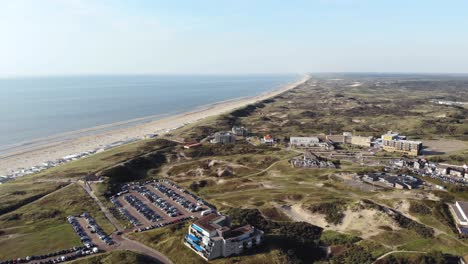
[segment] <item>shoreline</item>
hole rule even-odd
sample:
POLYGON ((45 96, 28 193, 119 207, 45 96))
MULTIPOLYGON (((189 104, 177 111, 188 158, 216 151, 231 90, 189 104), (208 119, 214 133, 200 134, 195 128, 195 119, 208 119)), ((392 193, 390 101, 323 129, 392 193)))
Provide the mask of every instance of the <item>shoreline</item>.
POLYGON ((301 79, 284 85, 276 89, 252 96, 231 99, 199 107, 187 112, 175 113, 170 113, 139 118, 73 131, 20 143, 6 149, 0 151, 0 175, 9 174, 20 169, 37 166, 45 162, 59 159, 72 154, 90 151, 97 148, 101 148, 115 142, 133 139, 143 140, 145 135, 154 134, 164 135, 170 131, 206 118, 219 115, 250 104, 276 96, 294 88, 307 81, 311 77, 305 74, 301 79), (158 117, 162 118, 153 119, 158 117))

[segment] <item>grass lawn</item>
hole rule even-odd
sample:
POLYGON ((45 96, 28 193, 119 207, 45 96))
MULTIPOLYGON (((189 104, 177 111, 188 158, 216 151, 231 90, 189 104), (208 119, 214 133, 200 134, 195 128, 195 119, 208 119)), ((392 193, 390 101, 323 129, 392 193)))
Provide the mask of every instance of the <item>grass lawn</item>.
POLYGON ((35 183, 37 182, 23 182, 11 181, 4 184, 0 185, 0 215, 5 211, 10 211, 15 209, 33 200, 35 200, 55 190, 64 184, 63 183, 43 182, 35 183))
POLYGON ((84 258, 75 260, 70 262, 70 264, 112 264, 116 263, 121 264, 156 264, 161 263, 155 260, 144 255, 139 254, 131 251, 125 251, 117 250, 119 251, 114 251, 84 258))
POLYGON ((66 221, 67 215, 76 215, 86 212, 90 213, 96 220, 99 225, 108 233, 114 232, 114 228, 106 219, 104 215, 94 201, 85 192, 82 188, 75 183, 61 189, 38 200, 22 207, 10 213, 0 216, 0 231, 4 232, 3 236, 0 236, 0 259, 7 259, 16 257, 23 257, 34 254, 42 254, 81 245, 78 237, 74 232, 71 226, 66 221))
POLYGON ((427 252, 435 250, 444 252, 445 253, 449 253, 455 255, 463 255, 467 254, 468 250, 468 244, 443 234, 434 238, 428 239, 416 239, 407 243, 404 245, 399 247, 399 249, 404 250, 423 251, 427 251, 427 252))

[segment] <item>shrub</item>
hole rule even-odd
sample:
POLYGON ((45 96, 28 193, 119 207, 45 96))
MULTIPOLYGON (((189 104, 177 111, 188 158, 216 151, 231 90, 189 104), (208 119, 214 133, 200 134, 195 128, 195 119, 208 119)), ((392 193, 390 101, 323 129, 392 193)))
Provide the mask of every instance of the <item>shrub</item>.
POLYGON ((325 215, 325 218, 328 223, 331 223, 337 225, 341 223, 345 215, 344 215, 343 211, 346 207, 346 206, 343 201, 339 200, 335 201, 334 201, 317 204, 310 207, 309 208, 310 212, 317 213, 325 215))
POLYGON ((430 215, 432 212, 432 210, 427 206, 419 202, 415 201, 410 201, 410 205, 409 210, 410 212, 415 214, 430 215))

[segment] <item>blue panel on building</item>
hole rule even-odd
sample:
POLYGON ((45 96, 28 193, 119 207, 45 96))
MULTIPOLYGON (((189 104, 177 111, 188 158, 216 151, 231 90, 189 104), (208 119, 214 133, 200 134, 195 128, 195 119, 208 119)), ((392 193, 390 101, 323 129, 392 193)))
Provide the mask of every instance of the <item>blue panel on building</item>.
POLYGON ((199 241, 199 239, 191 234, 188 235, 188 236, 192 241, 197 242, 199 241))
POLYGON ((202 229, 196 225, 194 224, 192 224, 192 227, 196 230, 200 232, 203 232, 203 229, 202 229))
POLYGON ((188 235, 186 238, 186 242, 187 240, 196 250, 201 252, 202 250, 203 252, 203 248, 198 245, 193 241, 191 239, 188 235))

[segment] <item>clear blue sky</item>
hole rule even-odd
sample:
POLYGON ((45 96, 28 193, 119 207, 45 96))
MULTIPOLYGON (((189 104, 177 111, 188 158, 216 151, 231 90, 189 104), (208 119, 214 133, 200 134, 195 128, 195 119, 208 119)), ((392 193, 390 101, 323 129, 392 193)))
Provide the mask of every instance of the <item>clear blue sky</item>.
POLYGON ((304 1, 264 0, 193 0, 189 1, 129 0, 1 0, 0 8, 0 76, 84 74, 117 74, 178 73, 211 74, 334 72, 449 72, 468 73, 468 0, 312 0, 304 1))

